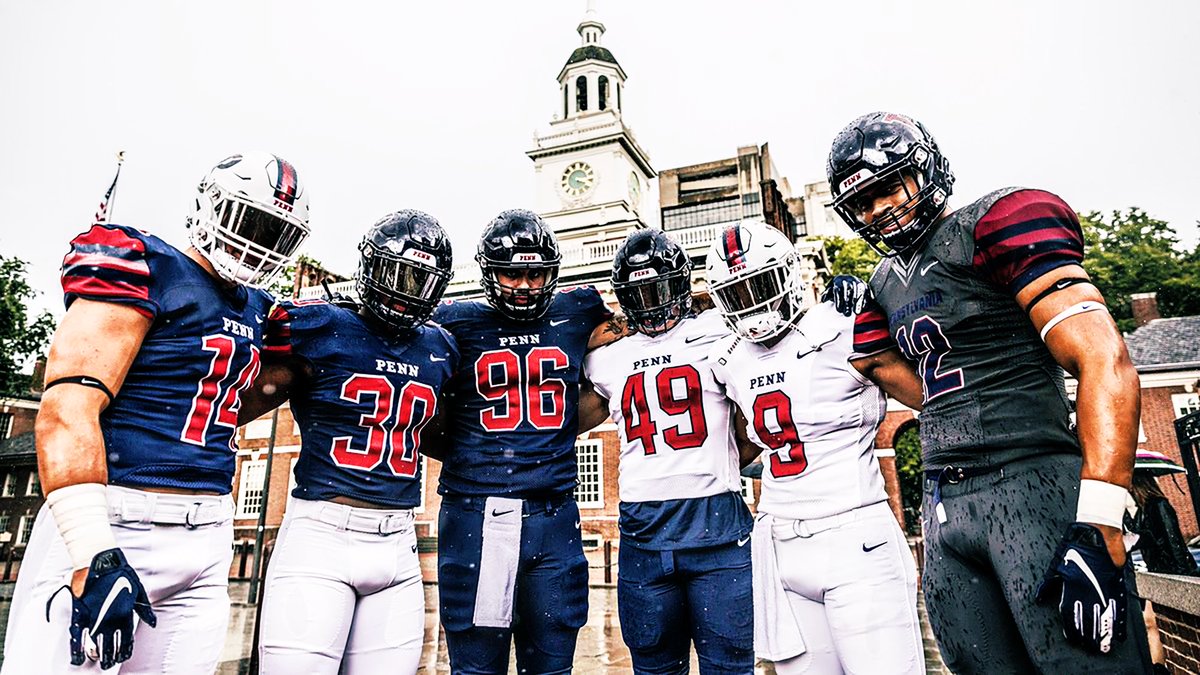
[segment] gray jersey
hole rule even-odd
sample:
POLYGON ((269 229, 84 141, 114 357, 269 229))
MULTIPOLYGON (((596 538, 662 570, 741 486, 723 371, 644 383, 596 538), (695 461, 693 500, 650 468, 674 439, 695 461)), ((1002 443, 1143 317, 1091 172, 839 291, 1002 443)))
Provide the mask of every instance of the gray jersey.
POLYGON ((876 300, 856 321, 856 352, 861 355, 896 346, 914 365, 923 382, 926 402, 919 421, 926 470, 947 466, 992 466, 1045 452, 1079 452, 1077 440, 1069 424, 1070 405, 1060 369, 1014 296, 1022 287, 1053 268, 1082 261, 1082 235, 1073 212, 1056 196, 1044 192, 1012 188, 994 192, 936 223, 919 251, 910 258, 895 257, 882 260, 869 282, 876 300))

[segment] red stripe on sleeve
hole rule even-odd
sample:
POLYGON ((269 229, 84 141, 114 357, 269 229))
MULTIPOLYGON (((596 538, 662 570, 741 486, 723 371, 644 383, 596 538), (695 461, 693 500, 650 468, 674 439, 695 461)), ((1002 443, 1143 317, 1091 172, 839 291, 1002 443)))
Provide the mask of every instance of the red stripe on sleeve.
POLYGON ((115 247, 145 253, 145 243, 137 238, 132 237, 119 229, 95 224, 89 231, 78 236, 73 240, 72 244, 85 244, 115 247))

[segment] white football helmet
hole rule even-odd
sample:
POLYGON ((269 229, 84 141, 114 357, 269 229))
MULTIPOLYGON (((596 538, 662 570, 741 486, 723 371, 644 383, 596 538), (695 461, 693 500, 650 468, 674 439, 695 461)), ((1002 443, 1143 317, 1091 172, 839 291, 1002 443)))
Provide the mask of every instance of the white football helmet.
POLYGON ((707 283, 711 298, 731 329, 745 339, 757 343, 766 341, 780 334, 799 319, 805 308, 806 285, 801 276, 798 253, 784 234, 760 220, 744 220, 725 227, 711 246, 707 256, 707 283))
POLYGON ((252 152, 232 156, 217 164, 199 184, 194 213, 188 219, 191 243, 213 266, 220 277, 228 281, 256 287, 265 287, 277 272, 292 262, 300 246, 310 233, 308 196, 290 163, 269 153, 252 152))

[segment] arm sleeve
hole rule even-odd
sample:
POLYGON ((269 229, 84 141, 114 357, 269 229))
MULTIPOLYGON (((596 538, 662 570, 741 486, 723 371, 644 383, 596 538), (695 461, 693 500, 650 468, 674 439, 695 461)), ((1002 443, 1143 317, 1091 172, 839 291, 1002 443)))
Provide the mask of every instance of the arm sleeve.
POLYGON ((871 356, 897 346, 890 334, 886 315, 882 307, 873 299, 868 299, 862 312, 857 315, 854 320, 854 329, 853 348, 850 358, 853 359, 871 356))
POLYGON ((1082 263, 1084 250, 1082 230, 1075 214, 1063 200, 1051 193, 1035 190, 1019 190, 999 199, 978 222, 975 229, 975 251, 973 265, 982 276, 1015 295, 1031 282, 1047 272, 1062 266, 1082 263))
POLYGON ((70 250, 63 261, 61 278, 67 308, 78 298, 126 304, 152 319, 158 314, 159 306, 152 294, 150 255, 145 241, 126 228, 104 225, 95 225, 91 229, 72 240, 70 250))

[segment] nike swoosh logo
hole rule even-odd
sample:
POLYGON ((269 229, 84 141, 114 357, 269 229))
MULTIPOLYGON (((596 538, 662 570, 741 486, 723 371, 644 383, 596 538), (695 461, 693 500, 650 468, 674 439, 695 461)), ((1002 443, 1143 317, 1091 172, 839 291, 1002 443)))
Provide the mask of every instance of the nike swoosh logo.
POLYGON ((557 321, 553 320, 549 321, 550 326, 558 326, 568 322, 570 319, 557 320, 557 321))
POLYGON ((704 338, 706 336, 694 336, 689 338, 685 338, 685 343, 690 344, 696 341, 704 338))
POLYGON ((927 271, 940 262, 936 260, 921 268, 920 273, 923 278, 927 271))
POLYGON ((418 546, 414 544, 411 548, 412 548, 412 552, 415 553, 417 552, 418 546))
POLYGON ((91 378, 85 377, 80 377, 79 384, 86 386, 96 386, 101 384, 100 381, 91 378))
POLYGON ((513 513, 515 509, 509 509, 511 510, 501 511, 493 510, 492 515, 493 517, 497 517, 511 513, 513 513))
POLYGON ((257 316, 254 317, 254 318, 257 324, 262 324, 263 320, 261 317, 257 316))
POLYGON ((575 524, 575 528, 577 529, 580 528, 581 522, 582 521, 577 520, 575 524))
POLYGON ((1089 580, 1097 592, 1102 605, 1106 605, 1107 603, 1104 593, 1092 571, 1077 550, 1071 549, 1063 556, 1064 563, 1073 563, 1077 565, 1089 580))
POLYGON ((128 578, 121 577, 113 585, 101 606, 96 619, 91 629, 91 633, 95 634, 97 627, 106 616, 107 612, 112 604, 122 592, 128 591, 132 594, 132 586, 128 578))
POLYGON ((429 358, 433 362, 442 362, 447 360, 446 358, 442 357, 437 357, 431 354, 429 358))
POLYGON ((865 543, 861 545, 863 552, 869 552, 874 550, 882 546, 887 543, 886 539, 885 541, 880 543, 873 546, 868 547, 865 543))
POLYGON ((744 547, 746 543, 750 542, 751 536, 750 538, 749 536, 744 539, 739 539, 737 542, 738 547, 744 547))

